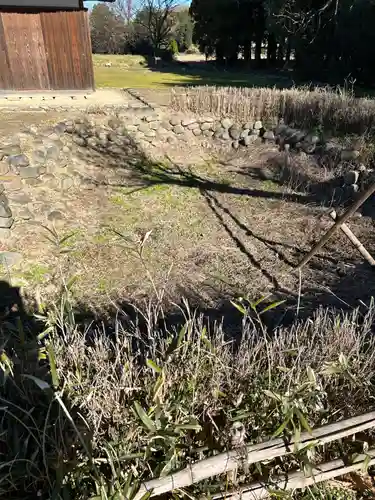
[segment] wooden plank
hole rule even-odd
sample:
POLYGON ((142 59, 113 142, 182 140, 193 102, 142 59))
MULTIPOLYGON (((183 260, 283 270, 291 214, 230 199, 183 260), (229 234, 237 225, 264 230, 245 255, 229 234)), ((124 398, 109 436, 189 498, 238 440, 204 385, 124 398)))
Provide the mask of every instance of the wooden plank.
POLYGON ((276 477, 268 487, 261 483, 256 483, 244 486, 236 491, 221 493, 213 496, 213 500, 225 499, 226 500, 260 500, 270 497, 270 490, 275 491, 293 490, 307 487, 321 482, 330 480, 361 469, 366 460, 368 466, 375 464, 375 450, 373 449, 368 451, 366 455, 358 455, 350 465, 339 459, 315 466, 312 471, 312 475, 307 476, 301 471, 292 472, 284 476, 280 475, 276 477))
POLYGON ((4 34, 8 50, 9 63, 13 82, 13 88, 21 90, 33 90, 49 88, 49 83, 45 50, 44 43, 39 14, 27 13, 3 13, 3 20, 4 34))
POLYGON ((3 15, 0 11, 0 89, 14 89, 11 71, 9 63, 8 52, 5 36, 2 17, 3 15))
POLYGON ((41 14, 42 26, 47 56, 47 62, 51 88, 57 90, 89 90, 93 88, 93 74, 91 48, 89 41, 88 30, 87 13, 83 11, 64 11, 60 12, 44 12, 41 14))
MULTIPOLYGON (((306 432, 302 433, 299 442, 295 443, 293 439, 287 444, 282 438, 273 439, 257 444, 248 446, 246 451, 245 460, 250 464, 291 454, 296 444, 301 447, 309 445, 322 445, 365 430, 375 427, 375 411, 312 430, 311 434, 306 432)), ((164 493, 188 486, 215 475, 222 474, 240 467, 244 460, 243 455, 237 450, 232 450, 195 463, 188 467, 170 475, 148 481, 142 485, 135 497, 134 500, 140 500, 145 493, 152 491, 151 496, 160 495, 164 493)))
POLYGON ((61 34, 66 27, 64 24, 62 13, 55 13, 59 14, 55 17, 53 12, 41 12, 41 22, 47 58, 47 63, 49 78, 49 84, 51 89, 68 89, 67 74, 68 65, 67 62, 67 53, 69 52, 69 48, 62 45, 61 34))

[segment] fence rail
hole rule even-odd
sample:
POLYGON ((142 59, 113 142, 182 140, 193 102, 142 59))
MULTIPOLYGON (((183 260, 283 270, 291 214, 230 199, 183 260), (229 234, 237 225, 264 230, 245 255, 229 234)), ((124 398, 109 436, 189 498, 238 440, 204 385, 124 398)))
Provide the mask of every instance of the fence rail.
MULTIPOLYGON (((369 429, 375 426, 375 412, 368 413, 314 429, 310 433, 306 432, 302 433, 298 442, 293 439, 287 442, 280 438, 268 440, 258 444, 247 446, 245 453, 239 453, 238 448, 195 463, 179 471, 166 476, 151 480, 142 485, 134 500, 140 500, 145 493, 151 491, 151 497, 181 488, 186 487, 213 476, 223 474, 241 467, 245 463, 251 464, 292 454, 296 448, 300 449, 309 445, 320 446, 369 429)), ((290 488, 304 487, 317 481, 317 477, 323 476, 322 481, 345 474, 348 468, 341 459, 318 466, 315 470, 316 474, 306 478, 302 472, 296 472, 290 475, 288 480, 285 484, 285 478, 279 478, 285 488, 288 483, 290 488)), ((239 492, 227 493, 228 496, 219 496, 215 498, 227 498, 233 500, 238 498, 247 499, 261 499, 269 486, 257 484, 248 486, 246 492, 248 496, 244 496, 245 492, 241 493, 242 497, 238 497, 239 492)), ((360 468, 367 455, 361 460, 357 459, 350 467, 356 467, 360 468)), ((370 459, 375 461, 375 451, 370 451, 370 459)))

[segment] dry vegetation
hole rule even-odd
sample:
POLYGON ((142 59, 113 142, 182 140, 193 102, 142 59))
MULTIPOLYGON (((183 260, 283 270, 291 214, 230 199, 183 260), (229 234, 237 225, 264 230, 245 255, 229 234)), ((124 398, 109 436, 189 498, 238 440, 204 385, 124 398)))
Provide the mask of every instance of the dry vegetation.
MULTIPOLYGON (((372 276, 342 235, 328 245, 300 277, 290 271, 323 230, 317 217, 319 205, 332 201, 318 196, 332 179, 333 173, 292 154, 292 168, 280 161, 280 154, 262 145, 241 159, 240 154, 200 166, 151 161, 137 150, 112 160, 124 170, 124 182, 112 197, 110 234, 96 234, 95 245, 86 237, 77 259, 75 246, 68 252, 66 236, 57 239, 54 266, 61 277, 55 303, 46 305, 37 294, 29 311, 25 311, 17 292, 0 281, 0 497, 6 499, 131 500, 140 483, 230 448, 233 422, 243 423, 248 443, 255 443, 274 435, 297 439, 302 431, 374 409, 375 342, 373 332, 375 317, 372 276), (87 265, 87 275, 108 278, 120 269, 127 288, 132 279, 149 300, 146 306, 111 303, 105 314, 90 314, 88 301, 80 305, 75 278, 80 261, 87 265), (190 303, 171 304, 179 288, 186 291, 190 285, 201 299, 205 291, 211 300, 206 316, 195 311, 190 303), (254 302, 240 298, 221 311, 214 299, 241 295, 254 299, 269 291, 268 298, 254 302), (332 298, 348 312, 317 306, 332 298), (285 303, 268 301, 273 293, 285 303), (173 256, 177 273, 169 272, 173 256)), ((231 90, 200 88, 174 92, 173 102, 176 109, 214 113, 244 121, 260 117, 270 119, 280 114, 303 127, 327 126, 340 131, 371 131, 373 102, 322 91, 231 90)), ((346 459, 374 445, 373 432, 329 446, 301 450, 295 456, 267 462, 238 475, 237 481, 272 480, 272 476, 345 455, 346 459)), ((211 493, 232 488, 229 477, 219 477, 175 493, 175 498, 210 498, 211 493)), ((328 486, 280 497, 312 499, 354 499, 356 493, 337 484, 333 490, 328 486)), ((368 235, 373 222, 364 217, 356 223, 356 235, 368 235)), ((95 162, 109 168, 103 157, 94 157, 95 162)), ((91 298, 94 281, 88 281, 91 298)))
POLYGON ((210 113, 220 116, 228 116, 244 123, 250 120, 262 119, 264 123, 273 122, 282 116, 286 123, 307 129, 319 127, 334 134, 362 134, 374 132, 375 118, 375 101, 368 98, 356 98, 350 93, 328 88, 311 90, 307 88, 296 88, 280 90, 273 88, 245 88, 223 87, 194 87, 189 89, 179 88, 173 89, 171 102, 175 110, 186 112, 210 113))
MULTIPOLYGON (((24 318, 24 329, 16 328, 11 321, 3 324, 1 340, 5 348, 1 360, 3 372, 1 398, 1 498, 34 498, 117 499, 130 498, 140 481, 161 475, 230 447, 230 429, 234 422, 244 423, 247 442, 257 442, 271 435, 297 436, 302 430, 369 410, 374 397, 372 381, 375 369, 375 346, 371 332, 375 311, 372 303, 363 315, 357 310, 345 315, 322 310, 307 321, 296 322, 290 327, 267 331, 262 321, 264 305, 243 302, 236 305, 243 313, 241 337, 231 338, 220 323, 211 324, 185 306, 177 320, 165 315, 158 304, 151 305, 144 314, 130 315, 121 310, 111 324, 92 324, 87 327, 75 317, 70 301, 70 295, 66 287, 60 303, 48 312, 39 309, 39 322, 24 318), (43 362, 47 354, 50 362, 49 369, 43 362)), ((349 452, 361 451, 373 441, 370 434, 360 442, 343 441, 341 448, 334 446, 299 452, 297 457, 262 464, 261 469, 252 467, 242 480, 256 479, 298 467, 300 462, 313 463, 349 452)), ((193 498, 232 486, 226 477, 211 480, 177 493, 177 498, 193 498)))

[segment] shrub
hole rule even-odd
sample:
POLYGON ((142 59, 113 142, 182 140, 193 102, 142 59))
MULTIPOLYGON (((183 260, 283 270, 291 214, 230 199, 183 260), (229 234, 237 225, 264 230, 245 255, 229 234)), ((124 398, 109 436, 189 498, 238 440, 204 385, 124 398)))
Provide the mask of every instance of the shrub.
POLYGON ((176 40, 175 39, 171 39, 169 42, 169 46, 168 48, 171 53, 173 56, 177 54, 178 54, 179 50, 178 49, 178 45, 176 40))

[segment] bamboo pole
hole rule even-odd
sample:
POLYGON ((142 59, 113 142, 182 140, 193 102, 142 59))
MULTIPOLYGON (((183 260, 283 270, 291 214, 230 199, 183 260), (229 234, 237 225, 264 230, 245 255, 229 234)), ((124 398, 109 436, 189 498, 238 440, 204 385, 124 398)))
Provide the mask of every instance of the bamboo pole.
POLYGON ((293 453, 295 446, 303 447, 311 444, 322 445, 368 429, 375 426, 375 411, 369 413, 324 426, 314 430, 310 433, 306 432, 302 433, 298 442, 293 439, 287 444, 282 438, 273 439, 257 444, 248 446, 244 454, 240 453, 238 449, 228 451, 195 463, 175 473, 148 481, 142 485, 134 500, 140 500, 145 493, 152 491, 151 496, 159 495, 176 489, 185 487, 215 475, 222 474, 240 467, 245 462, 250 464, 265 460, 269 460, 293 453))
POLYGON ((371 449, 366 455, 358 455, 350 465, 344 463, 343 459, 339 459, 316 466, 312 471, 312 475, 306 477, 303 471, 293 472, 291 474, 283 476, 279 475, 273 483, 267 487, 261 483, 256 483, 242 487, 238 490, 231 492, 224 493, 213 496, 213 500, 225 499, 226 500, 259 500, 269 498, 270 494, 270 490, 275 491, 293 490, 305 487, 356 471, 360 470, 367 460, 367 466, 375 464, 375 449, 371 449))
POLYGON ((375 182, 370 185, 344 214, 337 219, 335 223, 326 233, 321 239, 300 262, 294 270, 299 270, 312 259, 316 254, 328 241, 334 234, 355 212, 375 191, 375 182))
MULTIPOLYGON (((341 227, 341 229, 345 235, 346 235, 353 245, 361 254, 367 261, 371 266, 375 266, 375 260, 360 241, 353 233, 348 226, 344 223, 343 223, 341 227)), ((329 214, 334 221, 337 219, 337 215, 335 210, 332 210, 329 214)))

